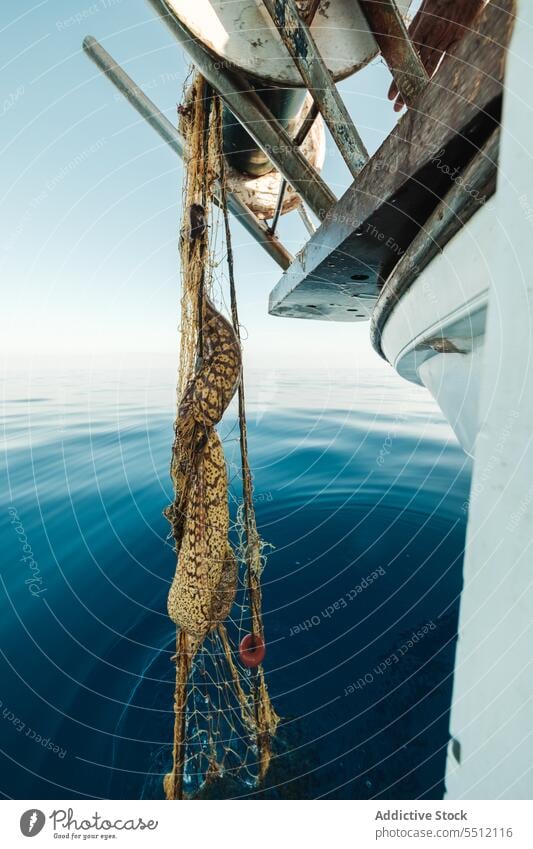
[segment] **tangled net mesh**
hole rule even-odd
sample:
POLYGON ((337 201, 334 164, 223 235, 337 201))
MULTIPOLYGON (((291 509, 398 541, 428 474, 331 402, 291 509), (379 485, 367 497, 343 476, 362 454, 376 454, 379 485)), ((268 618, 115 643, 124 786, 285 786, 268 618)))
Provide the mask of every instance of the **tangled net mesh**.
MULTIPOLYGON (((271 704, 261 664, 248 668, 240 662, 238 647, 243 635, 249 633, 264 645, 261 599, 261 575, 265 562, 265 545, 257 530, 253 502, 252 478, 248 461, 244 387, 241 372, 237 384, 239 464, 230 469, 230 483, 241 482, 242 498, 228 491, 225 468, 215 484, 224 479, 223 516, 230 498, 232 507, 227 536, 227 556, 222 566, 213 559, 206 579, 204 565, 193 558, 189 567, 180 561, 197 538, 198 528, 186 529, 194 510, 209 516, 206 506, 196 503, 204 492, 206 502, 211 498, 209 485, 203 489, 196 484, 210 451, 215 456, 220 440, 213 426, 200 427, 189 412, 196 402, 206 414, 226 403, 224 381, 215 375, 200 398, 198 390, 200 367, 209 342, 210 327, 217 324, 228 337, 223 318, 213 307, 214 293, 223 291, 224 277, 222 260, 225 247, 230 294, 232 326, 240 360, 240 340, 222 151, 221 102, 199 74, 193 80, 187 108, 181 122, 186 144, 183 208, 186 214, 180 240, 182 290, 181 303, 181 340, 178 380, 178 408, 171 466, 176 499, 166 511, 175 541, 182 590, 169 594, 169 613, 177 624, 176 656, 175 716, 172 769, 163 782, 167 799, 180 799, 205 794, 217 778, 247 790, 258 786, 267 772, 271 757, 271 743, 279 720, 271 704), (205 626, 193 627, 173 611, 181 606, 184 584, 194 603, 208 601, 211 619, 205 626), (209 589, 212 572, 223 569, 215 589, 209 589), (212 201, 217 190, 218 206, 212 201)), ((222 375, 229 371, 227 356, 222 375)), ((206 538, 217 529, 207 528, 206 538)))

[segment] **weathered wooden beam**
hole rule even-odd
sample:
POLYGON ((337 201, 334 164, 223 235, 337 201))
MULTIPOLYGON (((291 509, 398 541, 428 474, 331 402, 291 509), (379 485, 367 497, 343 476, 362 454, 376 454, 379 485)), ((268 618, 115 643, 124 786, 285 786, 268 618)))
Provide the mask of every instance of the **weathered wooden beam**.
POLYGON ((496 191, 497 170, 500 136, 500 128, 496 127, 485 144, 461 174, 460 180, 456 181, 425 223, 401 258, 383 287, 372 315, 370 334, 372 344, 377 353, 384 357, 381 347, 381 334, 389 316, 403 295, 436 255, 440 253, 451 239, 484 204, 496 191))
POLYGON ((265 5, 307 88, 313 97, 352 175, 357 176, 368 159, 368 154, 365 147, 342 99, 337 90, 332 76, 326 66, 307 25, 300 16, 295 0, 263 0, 265 5))
POLYGON ((250 87, 250 83, 235 73, 230 73, 222 62, 196 39, 165 0, 147 0, 188 54, 200 72, 224 100, 228 108, 243 125, 249 134, 270 159, 273 164, 304 200, 321 220, 327 211, 336 201, 334 194, 257 94, 250 87))
POLYGON ((446 56, 418 100, 416 108, 406 112, 345 194, 328 214, 315 234, 308 241, 270 295, 270 312, 274 314, 345 321, 357 320, 363 311, 358 306, 366 303, 370 312, 386 279, 434 210, 488 139, 500 121, 504 71, 508 45, 514 22, 515 0, 490 0, 475 26, 446 56))
POLYGON ((381 53, 395 81, 399 91, 405 103, 408 107, 412 105, 427 85, 429 79, 416 48, 410 37, 403 17, 396 5, 395 0, 359 0, 360 6, 380 48, 381 53))

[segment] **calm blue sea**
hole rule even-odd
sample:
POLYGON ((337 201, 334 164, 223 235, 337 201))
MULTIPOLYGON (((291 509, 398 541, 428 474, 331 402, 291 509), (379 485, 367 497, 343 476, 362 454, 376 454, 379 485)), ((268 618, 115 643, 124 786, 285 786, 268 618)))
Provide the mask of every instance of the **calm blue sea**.
MULTIPOLYGON (((274 763, 261 796, 280 798, 437 798, 442 797, 465 528, 470 465, 426 391, 402 381, 389 370, 260 371, 248 374, 250 457, 254 472, 257 518, 263 537, 273 546, 264 575, 265 626, 268 642, 266 665, 271 695, 282 720, 274 763)), ((12 798, 161 798, 160 773, 169 768, 172 725, 173 626, 166 616, 166 598, 175 563, 163 510, 172 497, 168 473, 174 403, 174 373, 158 367, 110 369, 37 368, 12 371, 4 386, 5 453, 2 459, 3 524, 0 639, 0 703, 1 793, 12 798)), ((233 406, 221 427, 236 492, 238 447, 233 406)), ((250 794, 250 788, 232 788, 231 795, 250 794)))

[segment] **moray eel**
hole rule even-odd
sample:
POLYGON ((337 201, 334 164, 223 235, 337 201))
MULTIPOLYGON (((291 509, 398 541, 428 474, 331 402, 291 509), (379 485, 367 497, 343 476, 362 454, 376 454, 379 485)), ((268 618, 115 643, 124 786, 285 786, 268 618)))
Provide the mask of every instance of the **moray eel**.
POLYGON ((172 454, 171 473, 174 481, 176 496, 174 503, 167 509, 166 514, 172 526, 177 548, 181 545, 184 518, 187 508, 189 483, 195 472, 199 455, 206 444, 210 429, 220 421, 236 390, 240 379, 242 363, 240 345, 232 326, 214 307, 206 297, 205 302, 202 330, 202 356, 195 374, 188 384, 181 399, 175 426, 175 437, 172 454))
POLYGON ((177 497, 166 514, 172 524, 178 555, 178 562, 168 599, 169 617, 188 635, 189 651, 193 653, 208 632, 228 615, 235 596, 237 584, 237 562, 228 541, 229 521, 226 465, 221 441, 215 429, 237 388, 241 373, 241 352, 239 342, 231 324, 205 299, 202 333, 202 358, 195 374, 188 383, 179 406, 175 430, 176 438, 173 451, 173 473, 177 497))
POLYGON ((178 564, 168 599, 168 609, 170 617, 177 625, 192 635, 200 637, 207 633, 211 626, 214 596, 221 579, 228 552, 229 512, 227 494, 227 477, 225 461, 221 443, 217 433, 213 428, 203 450, 189 489, 187 510, 178 564))
POLYGON ((206 297, 202 333, 202 358, 199 369, 187 387, 179 407, 177 425, 178 433, 185 432, 192 421, 205 428, 212 427, 220 421, 236 390, 241 374, 241 350, 233 327, 214 307, 206 297))

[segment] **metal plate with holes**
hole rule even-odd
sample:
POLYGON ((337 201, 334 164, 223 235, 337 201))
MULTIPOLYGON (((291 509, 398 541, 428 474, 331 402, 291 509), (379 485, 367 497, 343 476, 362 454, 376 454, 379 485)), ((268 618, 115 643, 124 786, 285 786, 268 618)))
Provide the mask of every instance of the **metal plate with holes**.
MULTIPOLYGON (((371 299, 377 300, 384 283, 453 184, 457 174, 467 172, 469 164, 496 126, 501 106, 501 98, 496 98, 442 148, 442 159, 448 165, 443 171, 431 161, 404 179, 395 191, 377 198, 364 183, 366 168, 337 204, 326 215, 323 224, 313 235, 271 292, 269 306, 270 314, 281 316, 349 321, 360 320, 371 315, 371 299)), ((378 153, 369 163, 369 168, 379 166, 378 153)), ((375 173, 365 182, 371 184, 375 173)))
MULTIPOLYGON (((228 65, 250 76, 277 84, 302 87, 302 80, 267 11, 260 0, 165 0, 165 4, 196 39, 228 65)), ((335 80, 344 79, 368 63, 377 54, 377 45, 356 0, 321 0, 311 31, 327 66, 335 80)), ((401 11, 407 11, 411 0, 397 0, 401 11)))
POLYGON ((301 318, 351 322, 369 320, 378 296, 377 274, 375 269, 352 258, 334 253, 327 259, 325 273, 312 273, 305 277, 305 282, 301 284, 301 273, 300 257, 295 260, 278 285, 273 291, 270 298, 269 312, 274 315, 301 318))

